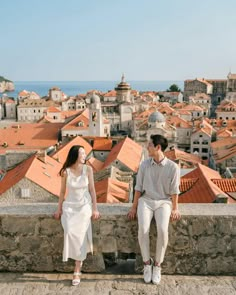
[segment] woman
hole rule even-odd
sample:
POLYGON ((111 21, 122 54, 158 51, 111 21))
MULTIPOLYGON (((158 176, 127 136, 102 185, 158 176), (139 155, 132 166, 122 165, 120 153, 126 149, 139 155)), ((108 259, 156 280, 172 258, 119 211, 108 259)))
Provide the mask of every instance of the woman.
POLYGON ((63 261, 68 261, 68 258, 75 259, 75 264, 72 285, 79 285, 80 281, 81 272, 80 272, 83 260, 85 260, 88 252, 93 252, 92 236, 91 217, 95 220, 100 217, 97 207, 96 197, 94 185, 93 173, 92 168, 85 164, 86 154, 83 146, 75 145, 71 147, 66 160, 62 168, 59 173, 61 177, 61 189, 59 198, 58 209, 54 215, 57 220, 61 217, 61 221, 64 232, 64 238, 63 261), (67 190, 67 198, 64 197, 67 190))

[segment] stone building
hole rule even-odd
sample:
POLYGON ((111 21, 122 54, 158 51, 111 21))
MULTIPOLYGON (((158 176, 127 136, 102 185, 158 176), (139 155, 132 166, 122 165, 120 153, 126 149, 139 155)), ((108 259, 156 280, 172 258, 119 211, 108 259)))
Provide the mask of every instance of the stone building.
POLYGON ((236 99, 234 102, 225 100, 217 107, 216 112, 216 117, 217 119, 230 120, 235 120, 236 118, 236 99))
POLYGON ((56 87, 53 87, 49 89, 49 95, 48 93, 49 99, 50 99, 54 101, 60 102, 65 96, 63 92, 62 92, 60 88, 56 87))
POLYGON ((228 78, 227 81, 227 88, 226 99, 233 102, 236 102, 236 74, 231 74, 230 72, 227 77, 228 78))
POLYGON ((188 101, 189 100, 189 96, 193 96, 197 93, 204 93, 210 95, 213 93, 213 85, 206 80, 197 78, 193 80, 185 80, 184 83, 184 100, 188 101))
POLYGON ((19 122, 36 122, 44 116, 44 112, 51 106, 56 106, 54 107, 60 108, 60 106, 56 104, 53 100, 37 99, 26 99, 22 101, 21 101, 17 107, 17 117, 19 122))

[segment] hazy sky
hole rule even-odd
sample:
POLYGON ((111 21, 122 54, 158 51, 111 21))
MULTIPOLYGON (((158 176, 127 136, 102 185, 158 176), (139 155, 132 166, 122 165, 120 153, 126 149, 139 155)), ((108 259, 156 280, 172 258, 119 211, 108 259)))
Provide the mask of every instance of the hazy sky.
POLYGON ((10 1, 1 1, 0 7, 1 11, 0 18, 1 35, 0 50, 0 74, 13 81, 60 80, 78 81, 83 80, 119 80, 123 71, 128 81, 137 80, 182 80, 199 77, 212 78, 226 78, 229 71, 236 73, 236 0, 102 0, 12 0, 10 1))

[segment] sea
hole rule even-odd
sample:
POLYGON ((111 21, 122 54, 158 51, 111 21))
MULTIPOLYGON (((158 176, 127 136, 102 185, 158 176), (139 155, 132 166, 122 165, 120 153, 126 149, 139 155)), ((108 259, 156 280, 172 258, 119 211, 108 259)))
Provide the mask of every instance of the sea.
MULTIPOLYGON (((102 92, 106 92, 114 89, 121 81, 13 81, 15 88, 15 92, 7 92, 7 96, 16 98, 19 92, 23 90, 32 91, 36 92, 38 94, 42 97, 47 95, 50 88, 54 87, 58 87, 68 96, 73 96, 79 94, 84 94, 91 90, 97 90, 102 92)), ((176 84, 182 91, 184 86, 184 81, 176 81, 170 80, 168 81, 127 81, 130 85, 132 89, 140 91, 164 91, 168 89, 172 84, 176 84)))

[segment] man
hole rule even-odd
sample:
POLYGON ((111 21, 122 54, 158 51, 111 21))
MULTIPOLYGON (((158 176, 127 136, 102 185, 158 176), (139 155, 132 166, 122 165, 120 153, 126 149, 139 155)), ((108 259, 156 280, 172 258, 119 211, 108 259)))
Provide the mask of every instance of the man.
POLYGON ((129 219, 135 219, 137 213, 138 221, 138 238, 144 265, 144 279, 145 283, 150 283, 151 281, 155 284, 159 284, 161 280, 161 264, 163 261, 168 242, 168 230, 169 220, 176 220, 180 219, 180 214, 178 210, 178 199, 180 179, 180 171, 178 165, 164 156, 164 152, 168 145, 167 139, 161 135, 151 135, 147 148, 149 153, 150 158, 144 161, 141 165, 138 172, 133 204, 131 209, 128 214, 129 219), (153 217, 154 216, 156 223, 158 235, 156 245, 155 262, 150 258, 149 235, 150 225, 153 217))

